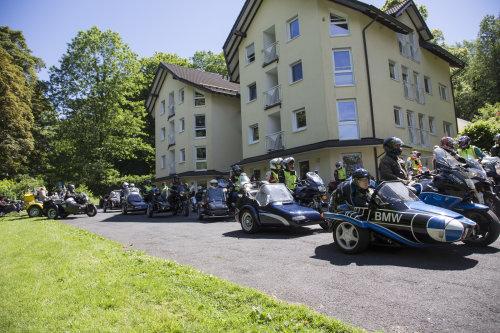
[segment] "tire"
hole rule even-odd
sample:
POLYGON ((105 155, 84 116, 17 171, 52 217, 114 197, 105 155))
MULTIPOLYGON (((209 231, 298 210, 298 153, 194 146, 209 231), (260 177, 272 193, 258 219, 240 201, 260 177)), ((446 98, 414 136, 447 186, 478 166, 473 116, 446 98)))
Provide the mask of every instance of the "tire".
POLYGON ((148 204, 147 209, 147 216, 151 218, 153 217, 154 213, 153 214, 153 209, 152 204, 148 204))
POLYGON ((107 207, 105 203, 103 206, 103 212, 106 213, 107 209, 107 207))
POLYGON ((189 217, 189 205, 186 201, 183 205, 183 215, 187 217, 188 215, 189 217))
POLYGON ((50 219, 56 219, 58 215, 57 208, 53 207, 51 207, 47 209, 47 218, 50 219))
POLYGON ((319 224, 323 230, 328 230, 328 224, 327 222, 323 222, 319 224))
POLYGON ((484 192, 484 199, 485 203, 496 216, 499 220, 500 218, 500 200, 494 193, 488 192, 484 192))
POLYGON ((490 210, 488 211, 472 211, 464 212, 463 215, 477 223, 478 227, 471 236, 467 239, 463 240, 464 243, 470 246, 482 247, 487 246, 496 241, 500 234, 500 222, 496 215, 490 210))
POLYGON ((93 204, 89 204, 87 207, 87 212, 86 212, 89 217, 94 217, 97 213, 97 209, 95 205, 93 204))
POLYGON ((202 208, 200 207, 199 206, 197 212, 198 218, 200 221, 204 219, 204 217, 202 213, 202 208))
POLYGON ((244 232, 247 233, 252 234, 257 232, 259 228, 259 226, 256 219, 254 215, 250 210, 247 209, 242 212, 240 220, 241 225, 244 232))
POLYGON ((27 211, 28 214, 30 218, 35 217, 41 217, 43 214, 42 209, 37 205, 32 205, 27 211))
POLYGON ((122 215, 127 215, 127 210, 126 205, 122 205, 122 215))
POLYGON ((352 254, 358 253, 364 251, 368 247, 369 243, 369 231, 365 229, 360 228, 353 224, 349 222, 345 221, 340 222, 336 223, 333 229, 333 234, 334 242, 341 252, 352 254))

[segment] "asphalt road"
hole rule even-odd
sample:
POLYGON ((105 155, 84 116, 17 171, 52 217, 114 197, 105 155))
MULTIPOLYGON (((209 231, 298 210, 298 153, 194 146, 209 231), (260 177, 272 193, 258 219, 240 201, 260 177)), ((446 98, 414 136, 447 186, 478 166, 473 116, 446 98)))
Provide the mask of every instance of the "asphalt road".
POLYGON ((178 262, 239 284, 257 289, 285 302, 305 304, 322 313, 371 331, 378 330, 389 332, 500 332, 500 239, 487 248, 472 248, 459 243, 425 248, 370 248, 366 252, 356 255, 344 255, 334 247, 331 233, 324 232, 318 225, 295 229, 274 229, 261 231, 254 235, 246 235, 235 221, 199 222, 193 213, 188 217, 167 216, 150 218, 142 214, 131 214, 124 216, 118 212, 104 213, 100 210, 96 217, 74 216, 60 221, 87 230, 154 256, 178 262))

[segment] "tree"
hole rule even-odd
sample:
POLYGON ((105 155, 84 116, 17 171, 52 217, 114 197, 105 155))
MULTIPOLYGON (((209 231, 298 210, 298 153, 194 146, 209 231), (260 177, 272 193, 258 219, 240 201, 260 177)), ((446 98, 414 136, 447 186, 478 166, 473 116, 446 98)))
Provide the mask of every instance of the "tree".
POLYGON ((145 119, 147 115, 140 96, 141 87, 136 84, 140 79, 139 63, 136 56, 122 40, 118 34, 109 30, 104 32, 95 26, 86 31, 80 31, 68 46, 67 50, 60 61, 60 68, 52 67, 49 72, 50 76, 49 97, 62 119, 58 128, 58 140, 55 144, 55 157, 52 161, 59 179, 85 183, 94 190, 109 175, 133 173, 134 170, 119 170, 120 163, 135 159, 139 156, 153 156, 153 148, 145 142, 145 119))
POLYGON ((466 135, 470 137, 474 145, 489 153, 494 141, 493 139, 495 135, 500 134, 500 117, 496 116, 500 114, 500 102, 497 102, 495 105, 487 104, 482 108, 479 109, 477 114, 474 119, 474 122, 461 131, 459 135, 466 135))
MULTIPOLYGON (((380 9, 384 11, 388 9, 406 1, 407 0, 386 0, 384 6, 380 9)), ((427 20, 428 16, 428 9, 423 5, 418 6, 416 3, 414 4, 418 7, 417 8, 424 19, 425 20, 427 20)))
POLYGON ((223 53, 215 54, 211 51, 198 51, 190 58, 192 62, 191 67, 205 71, 210 72, 217 73, 224 76, 228 76, 228 72, 223 53))

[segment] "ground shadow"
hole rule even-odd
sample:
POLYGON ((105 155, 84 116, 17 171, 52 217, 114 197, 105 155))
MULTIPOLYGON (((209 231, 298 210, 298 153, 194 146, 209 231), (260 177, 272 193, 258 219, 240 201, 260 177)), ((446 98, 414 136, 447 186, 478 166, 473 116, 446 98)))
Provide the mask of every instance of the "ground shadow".
POLYGON ((277 227, 275 228, 269 227, 260 230, 256 233, 252 234, 247 234, 241 229, 223 233, 223 236, 228 237, 238 238, 259 239, 284 239, 297 238, 304 237, 325 232, 321 227, 316 228, 312 227, 283 228, 277 227))
POLYGON ((396 266, 434 270, 466 270, 475 267, 478 263, 476 259, 467 258, 469 255, 477 253, 482 254, 489 254, 498 253, 500 250, 493 247, 471 247, 464 244, 451 244, 435 245, 421 248, 401 247, 388 247, 372 246, 362 253, 351 255, 340 252, 333 243, 318 246, 315 250, 315 255, 310 258, 330 261, 331 264, 339 266, 346 266, 354 263, 359 266, 396 266))

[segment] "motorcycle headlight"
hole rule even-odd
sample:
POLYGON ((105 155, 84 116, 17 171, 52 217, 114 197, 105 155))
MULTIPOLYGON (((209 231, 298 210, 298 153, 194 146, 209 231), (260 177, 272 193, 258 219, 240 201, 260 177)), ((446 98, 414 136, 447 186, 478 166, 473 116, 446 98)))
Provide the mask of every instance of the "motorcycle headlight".
POLYGON ((319 188, 318 188, 320 192, 326 192, 326 187, 324 186, 319 186, 319 188))
POLYGON ((478 172, 473 170, 469 170, 469 177, 472 178, 476 177, 480 174, 478 172))
POLYGON ((300 215, 292 217, 292 220, 297 221, 305 220, 306 218, 306 217, 302 215, 300 215))

